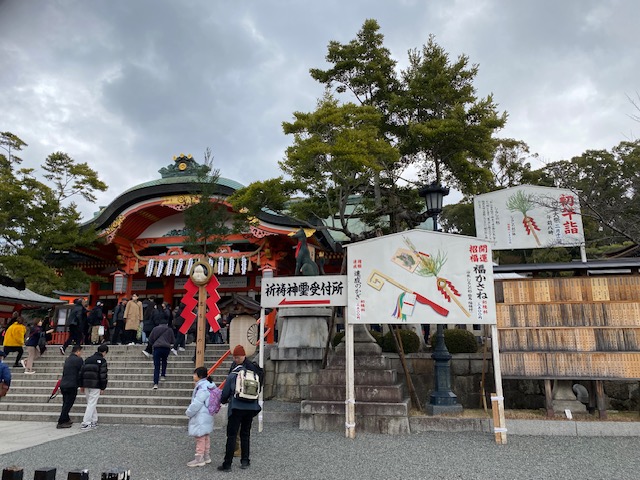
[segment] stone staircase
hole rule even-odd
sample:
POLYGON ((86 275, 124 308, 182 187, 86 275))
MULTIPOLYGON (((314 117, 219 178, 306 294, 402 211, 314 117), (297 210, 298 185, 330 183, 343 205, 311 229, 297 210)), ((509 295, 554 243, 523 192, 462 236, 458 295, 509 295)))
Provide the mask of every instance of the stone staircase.
MULTIPOLYGON (((153 361, 141 353, 143 347, 139 345, 129 346, 114 345, 109 347, 107 358, 109 370, 108 386, 98 403, 99 423, 184 426, 188 423, 184 413, 190 401, 193 388, 192 374, 195 366, 191 360, 195 351, 195 345, 190 345, 177 356, 170 354, 167 371, 167 380, 160 382, 159 389, 153 391, 153 361)), ((61 393, 47 403, 51 393, 62 372, 63 363, 70 350, 63 356, 59 353, 58 346, 49 346, 45 354, 34 363, 35 375, 26 375, 22 367, 12 368, 12 381, 10 393, 0 400, 0 421, 33 421, 56 422, 60 412, 62 401, 61 393)), ((208 344, 205 351, 205 365, 212 366, 228 349, 227 345, 208 344)), ((79 424, 82 420, 86 404, 84 395, 79 392, 70 414, 72 421, 79 424)), ((229 356, 212 376, 217 385, 225 379, 232 360, 229 356)), ((85 346, 82 358, 86 358, 95 352, 96 346, 85 346)), ((8 361, 12 362, 15 358, 13 353, 8 361)))
MULTIPOLYGON (((410 434, 409 421, 409 411, 410 401, 405 392, 403 384, 398 380, 397 371, 390 367, 390 360, 381 355, 355 355, 354 362, 355 410, 357 429, 368 432, 390 434, 410 434)), ((310 399, 301 401, 300 429, 319 431, 338 431, 345 429, 345 358, 344 353, 332 355, 326 369, 320 371, 315 384, 310 386, 310 399)))

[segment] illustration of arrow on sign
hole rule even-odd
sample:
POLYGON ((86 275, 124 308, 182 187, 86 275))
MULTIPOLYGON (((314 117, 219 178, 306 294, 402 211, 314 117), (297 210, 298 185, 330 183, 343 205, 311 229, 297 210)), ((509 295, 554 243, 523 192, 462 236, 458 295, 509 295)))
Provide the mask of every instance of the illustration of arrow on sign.
POLYGON ((330 305, 330 299, 316 300, 289 300, 285 298, 278 305, 308 305, 306 306, 313 305, 330 305))
POLYGON ((408 293, 414 294, 416 297, 416 301, 432 308, 438 314, 445 317, 449 315, 449 310, 428 299, 422 295, 402 285, 390 277, 376 270, 373 269, 367 281, 367 284, 378 291, 382 289, 386 281, 400 289, 408 293))

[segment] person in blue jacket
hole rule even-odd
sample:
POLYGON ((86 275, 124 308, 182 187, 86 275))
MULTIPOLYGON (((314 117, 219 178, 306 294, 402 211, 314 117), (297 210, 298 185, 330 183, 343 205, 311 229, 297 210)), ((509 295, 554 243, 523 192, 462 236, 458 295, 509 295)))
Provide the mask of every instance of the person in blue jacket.
POLYGON ((241 468, 246 470, 250 465, 250 433, 253 419, 261 410, 258 400, 251 400, 240 398, 236 398, 235 393, 236 377, 240 370, 247 369, 243 364, 246 358, 246 354, 243 346, 237 345, 232 352, 234 361, 237 366, 230 372, 225 381, 221 399, 221 403, 228 404, 227 438, 224 459, 222 464, 218 466, 218 470, 227 472, 231 470, 231 466, 234 454, 236 438, 239 430, 240 434, 241 458, 241 468))
POLYGON ((209 376, 206 367, 199 367, 194 370, 193 378, 195 385, 191 402, 185 413, 189 419, 188 428, 188 434, 196 438, 196 450, 194 459, 187 463, 187 467, 199 467, 211 463, 210 452, 210 434, 213 430, 214 424, 213 416, 209 412, 210 390, 216 386, 209 376))
POLYGON ((3 362, 6 355, 4 351, 0 349, 0 383, 3 383, 6 387, 7 391, 10 386, 11 382, 11 371, 8 365, 3 362))

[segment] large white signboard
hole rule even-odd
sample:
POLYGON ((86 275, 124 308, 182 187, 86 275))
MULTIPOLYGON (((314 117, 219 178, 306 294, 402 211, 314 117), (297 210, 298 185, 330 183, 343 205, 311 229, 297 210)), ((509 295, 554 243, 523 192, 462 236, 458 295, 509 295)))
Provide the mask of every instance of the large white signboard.
POLYGON ((579 201, 576 195, 569 190, 545 187, 523 185, 481 195, 474 197, 474 211, 477 237, 489 241, 495 250, 506 249, 523 249, 568 246, 578 246, 584 243, 584 234, 579 201))
POLYGON ((403 232, 347 245, 348 261, 348 306, 349 322, 361 324, 392 323, 496 324, 496 316, 491 248, 488 242, 469 237, 418 230, 403 232))
POLYGON ((347 301, 347 276, 341 275, 328 275, 324 276, 303 276, 262 278, 261 289, 261 308, 299 307, 312 306, 345 306, 347 301))

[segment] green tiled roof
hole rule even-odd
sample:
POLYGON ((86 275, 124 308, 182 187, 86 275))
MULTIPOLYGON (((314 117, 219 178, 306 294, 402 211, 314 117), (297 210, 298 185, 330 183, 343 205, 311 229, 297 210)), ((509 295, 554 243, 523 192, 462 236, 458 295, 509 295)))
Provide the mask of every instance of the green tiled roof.
MULTIPOLYGON (((121 194, 119 195, 123 195, 129 192, 149 187, 172 184, 187 183, 198 183, 198 176, 176 176, 174 177, 161 178, 140 184, 130 188, 121 194)), ((222 177, 219 177, 217 183, 219 185, 228 187, 237 190, 245 187, 241 184, 233 180, 222 177)))

